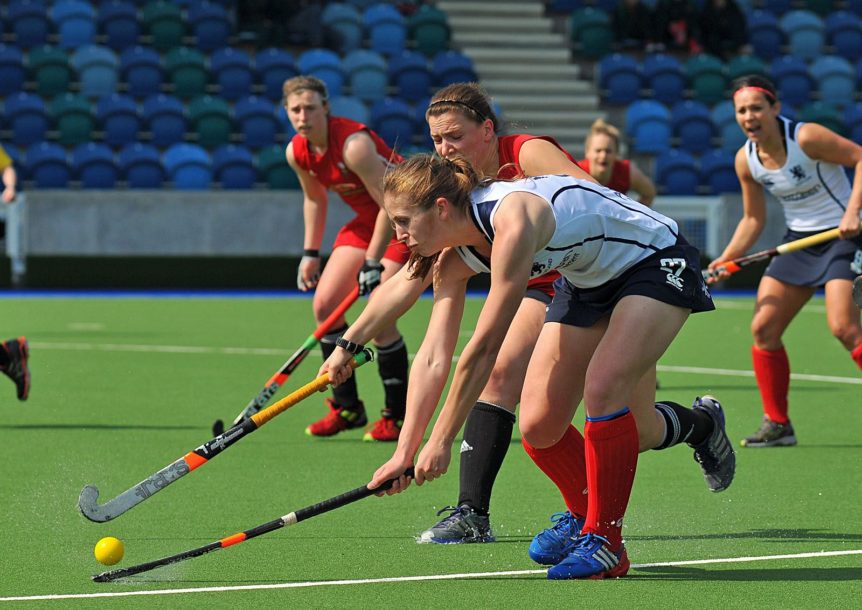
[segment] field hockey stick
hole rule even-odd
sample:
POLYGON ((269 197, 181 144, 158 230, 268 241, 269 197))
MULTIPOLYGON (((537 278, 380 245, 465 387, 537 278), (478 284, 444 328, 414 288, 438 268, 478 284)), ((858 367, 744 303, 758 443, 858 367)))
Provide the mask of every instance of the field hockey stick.
POLYGON ((862 308, 862 276, 858 276, 854 279, 853 286, 853 291, 852 293, 854 302, 858 307, 862 308))
POLYGON ((703 270, 703 278, 709 283, 713 283, 718 280, 722 272, 730 274, 736 273, 743 267, 755 262, 769 259, 775 256, 796 251, 832 240, 839 237, 839 229, 835 228, 803 238, 782 244, 776 247, 746 256, 727 261, 714 270, 703 270))
MULTIPOLYGON (((390 488, 397 479, 389 479, 373 490, 364 486, 358 487, 350 491, 287 514, 275 520, 229 536, 203 546, 167 557, 138 565, 108 571, 92 576, 94 582, 107 582, 148 571, 209 553, 282 528, 347 505, 390 488)), ((403 473, 409 477, 414 477, 413 468, 409 468, 403 473)))
MULTIPOLYGON (((80 493, 78 505, 80 510, 85 517, 94 522, 106 522, 124 513, 198 467, 204 464, 238 441, 259 428, 276 416, 314 393, 324 390, 330 383, 329 374, 325 373, 277 402, 204 444, 102 505, 97 504, 99 490, 93 485, 86 485, 80 493)), ((368 348, 351 360, 350 367, 355 368, 373 359, 373 354, 368 348)))
MULTIPOLYGON (((359 287, 357 286, 315 330, 304 342, 301 346, 266 383, 262 390, 258 394, 233 421, 233 426, 237 425, 261 410, 310 352, 313 347, 327 334, 336 321, 340 319, 359 297, 359 287)), ((219 419, 214 422, 212 429, 214 437, 224 432, 224 421, 219 419)))

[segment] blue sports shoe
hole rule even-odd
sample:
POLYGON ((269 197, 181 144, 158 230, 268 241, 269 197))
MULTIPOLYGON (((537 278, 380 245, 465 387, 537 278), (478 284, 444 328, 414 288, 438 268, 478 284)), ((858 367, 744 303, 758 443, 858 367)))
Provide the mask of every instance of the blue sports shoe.
POLYGON ((625 546, 620 547, 619 552, 615 553, 609 549, 609 541, 604 537, 591 533, 587 533, 576 540, 567 557, 549 569, 547 575, 548 579, 573 579, 590 578, 594 579, 622 577, 627 573, 630 565, 625 546))
POLYGON ((731 443, 726 433, 725 414, 718 400, 711 396, 704 396, 695 400, 693 409, 705 412, 714 421, 714 429, 708 438, 698 445, 691 445, 694 450, 694 458, 701 466, 707 485, 712 492, 720 492, 728 488, 733 480, 735 472, 735 453, 731 443))
POLYGON ((550 528, 546 529, 535 536, 529 547, 529 555, 532 560, 543 565, 555 565, 565 558, 579 535, 584 523, 584 518, 576 518, 567 510, 566 512, 556 513, 551 516, 551 521, 555 524, 550 528))

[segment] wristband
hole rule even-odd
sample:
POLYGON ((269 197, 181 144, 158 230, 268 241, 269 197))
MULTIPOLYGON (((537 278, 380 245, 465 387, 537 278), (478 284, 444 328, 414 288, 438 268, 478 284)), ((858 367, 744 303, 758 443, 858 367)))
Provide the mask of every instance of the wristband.
POLYGON ((320 253, 318 249, 304 249, 303 252, 303 256, 305 257, 309 257, 320 258, 320 253))
POLYGON ((365 348, 365 346, 357 343, 352 342, 346 339, 342 336, 340 336, 335 340, 335 345, 345 350, 354 355, 360 354, 365 348))

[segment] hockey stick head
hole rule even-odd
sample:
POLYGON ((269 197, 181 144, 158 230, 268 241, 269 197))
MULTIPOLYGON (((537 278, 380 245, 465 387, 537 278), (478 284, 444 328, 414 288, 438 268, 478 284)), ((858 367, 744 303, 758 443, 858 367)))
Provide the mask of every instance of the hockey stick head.
POLYGON ((100 492, 94 485, 87 485, 82 490, 79 497, 78 505, 79 509, 84 516, 91 521, 96 522, 106 522, 113 518, 113 515, 108 514, 103 507, 99 506, 97 502, 100 492))

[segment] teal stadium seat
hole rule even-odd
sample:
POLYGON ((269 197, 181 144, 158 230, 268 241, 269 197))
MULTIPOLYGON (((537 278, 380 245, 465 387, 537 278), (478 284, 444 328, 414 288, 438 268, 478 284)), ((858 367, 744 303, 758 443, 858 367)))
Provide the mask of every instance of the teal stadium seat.
POLYGON ((209 78, 205 57, 198 49, 185 47, 177 47, 168 52, 164 57, 164 67, 167 79, 173 86, 173 94, 177 97, 186 100, 199 96, 205 93, 209 78))
POLYGON ((693 98, 708 105, 712 105, 725 99, 728 85, 726 67, 722 60, 714 56, 704 53, 693 56, 686 61, 684 65, 689 88, 692 90, 693 98))
POLYGON ((288 164, 285 157, 285 151, 283 147, 276 145, 264 148, 258 153, 257 160, 258 170, 270 189, 284 190, 286 189, 295 190, 300 189, 300 185, 299 180, 296 174, 288 164))
POLYGON ((820 124, 843 136, 846 132, 843 115, 840 108, 833 104, 822 101, 814 101, 802 107, 799 113, 799 121, 804 122, 812 122, 820 124))
POLYGON ((47 99, 69 91, 73 75, 73 70, 69 63, 69 58, 67 52, 61 48, 49 45, 43 45, 32 49, 27 55, 27 71, 29 75, 29 79, 35 83, 35 92, 40 96, 47 99))
POLYGON ((608 12, 591 7, 584 7, 573 12, 569 21, 570 39, 581 56, 591 59, 598 59, 612 52, 614 40, 614 36, 608 12))
POLYGON ((727 76, 729 83, 737 78, 747 75, 755 75, 768 76, 767 67, 764 61, 755 55, 738 55, 728 60, 727 65, 727 76))
POLYGON ((386 59, 379 52, 363 49, 356 49, 347 54, 342 63, 343 68, 348 77, 352 95, 366 102, 372 102, 386 97, 388 84, 388 67, 386 59))
POLYGON ((844 58, 834 55, 826 55, 818 58, 809 65, 809 72, 817 84, 821 100, 834 104, 843 108, 853 103, 856 89, 854 67, 844 58))
POLYGON ((197 135, 199 145, 209 149, 229 143, 232 130, 231 110, 227 102, 221 98, 206 95, 193 99, 188 106, 188 115, 191 128, 197 135))
POLYGON ((165 52, 173 48, 181 46, 186 32, 186 24, 180 6, 174 3, 161 0, 156 0, 145 5, 141 12, 141 18, 146 32, 150 37, 152 46, 161 52, 165 52))
POLYGON ((52 117, 58 132, 58 142, 65 146, 73 146, 90 141, 96 126, 95 114, 90 102, 83 96, 67 93, 54 98, 49 105, 49 113, 52 117))
POLYGON ((429 57, 433 57, 438 53, 449 48, 450 30, 446 13, 429 4, 424 4, 407 19, 408 38, 413 41, 415 49, 429 57))

